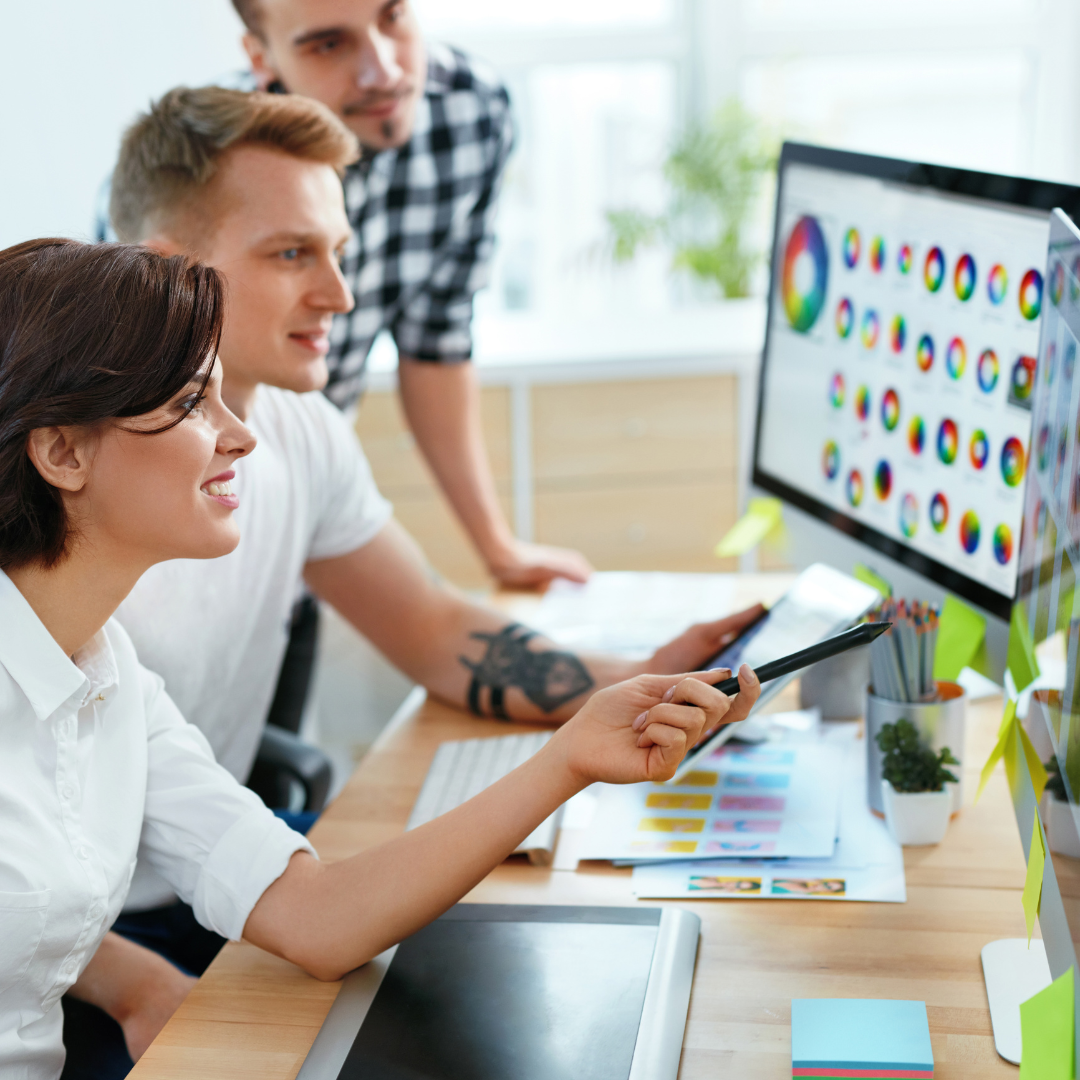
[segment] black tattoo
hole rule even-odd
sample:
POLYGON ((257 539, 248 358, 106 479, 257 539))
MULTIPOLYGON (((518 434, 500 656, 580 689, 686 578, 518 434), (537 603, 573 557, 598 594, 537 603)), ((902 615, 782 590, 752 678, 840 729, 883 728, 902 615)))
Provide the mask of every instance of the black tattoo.
POLYGON ((475 715, 482 716, 481 691, 487 686, 489 714, 503 720, 509 720, 505 705, 506 690, 517 687, 528 699, 545 713, 550 713, 592 687, 595 683, 583 664, 573 653, 554 650, 539 652, 528 649, 527 644, 537 633, 515 623, 507 626, 497 633, 472 633, 471 638, 487 643, 486 653, 478 663, 463 656, 458 660, 473 673, 468 693, 468 707, 475 715))

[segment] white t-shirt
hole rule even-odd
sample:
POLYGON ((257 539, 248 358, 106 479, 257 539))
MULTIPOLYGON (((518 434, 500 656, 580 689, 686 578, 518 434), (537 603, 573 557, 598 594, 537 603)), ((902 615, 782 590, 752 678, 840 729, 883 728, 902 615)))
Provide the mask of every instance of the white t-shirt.
MULTIPOLYGON (((185 717, 205 734, 219 763, 244 783, 255 758, 287 642, 289 617, 301 586, 305 563, 344 555, 366 544, 383 528, 393 510, 378 491, 357 439, 344 416, 319 393, 299 394, 261 385, 248 421, 259 442, 252 454, 238 463, 233 484, 241 503, 236 513, 241 534, 239 546, 226 557, 208 560, 174 560, 149 569, 116 614, 132 638, 142 664, 163 676, 166 689, 185 717)), ((130 909, 145 909, 170 902, 171 892, 140 866, 131 889, 130 909)))
POLYGON ((56 1080, 64 1060, 60 998, 78 978, 121 909, 137 859, 152 865, 193 908, 200 924, 238 940, 250 912, 266 888, 283 873, 294 851, 312 850, 307 841, 276 818, 214 760, 204 737, 183 719, 162 688, 162 679, 140 666, 127 634, 113 619, 72 658, 67 657, 9 578, 0 570, 0 711, 4 746, 0 758, 0 1038, 0 1076, 36 1080, 56 1080))

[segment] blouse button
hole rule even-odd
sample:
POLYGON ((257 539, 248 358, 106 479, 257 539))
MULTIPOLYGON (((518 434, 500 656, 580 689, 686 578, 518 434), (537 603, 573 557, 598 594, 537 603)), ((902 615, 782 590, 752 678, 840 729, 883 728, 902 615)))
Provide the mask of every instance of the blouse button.
POLYGON ((64 799, 68 799, 69 800, 73 798, 75 794, 75 790, 73 786, 68 785, 63 788, 62 794, 64 799))
POLYGON ((96 920, 100 918, 103 913, 103 907, 99 904, 96 903, 90 907, 89 914, 90 918, 96 920))
POLYGON ((90 854, 87 848, 81 846, 75 853, 77 858, 84 861, 88 859, 90 854))

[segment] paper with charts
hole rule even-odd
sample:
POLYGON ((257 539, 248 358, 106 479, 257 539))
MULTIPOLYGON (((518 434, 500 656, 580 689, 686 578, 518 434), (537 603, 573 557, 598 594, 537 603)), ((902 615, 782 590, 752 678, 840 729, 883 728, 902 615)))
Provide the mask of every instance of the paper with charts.
POLYGON ((698 770, 687 774, 679 785, 649 784, 604 787, 590 830, 579 851, 579 858, 636 861, 763 857, 830 857, 835 846, 843 748, 825 743, 726 744, 698 770))
POLYGON ((902 848, 893 840, 883 821, 873 815, 866 804, 866 742, 852 739, 847 745, 841 796, 838 840, 832 857, 823 859, 715 860, 656 864, 634 867, 633 890, 639 898, 735 899, 817 899, 898 902, 907 900, 902 848))

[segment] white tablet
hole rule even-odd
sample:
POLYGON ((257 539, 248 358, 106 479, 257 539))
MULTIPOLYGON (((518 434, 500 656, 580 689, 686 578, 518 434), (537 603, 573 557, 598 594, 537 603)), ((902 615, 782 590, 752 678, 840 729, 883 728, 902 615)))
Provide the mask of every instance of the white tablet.
MULTIPOLYGON (((815 644, 854 625, 883 598, 876 589, 824 564, 813 564, 799 576, 789 591, 772 607, 764 618, 753 624, 706 665, 707 669, 730 668, 734 674, 743 662, 754 668, 815 644)), ((686 773, 701 766, 703 761, 732 736, 737 736, 742 723, 722 726, 689 753, 670 783, 677 784, 686 773)), ((797 672, 766 683, 751 715, 780 692, 797 672)))

